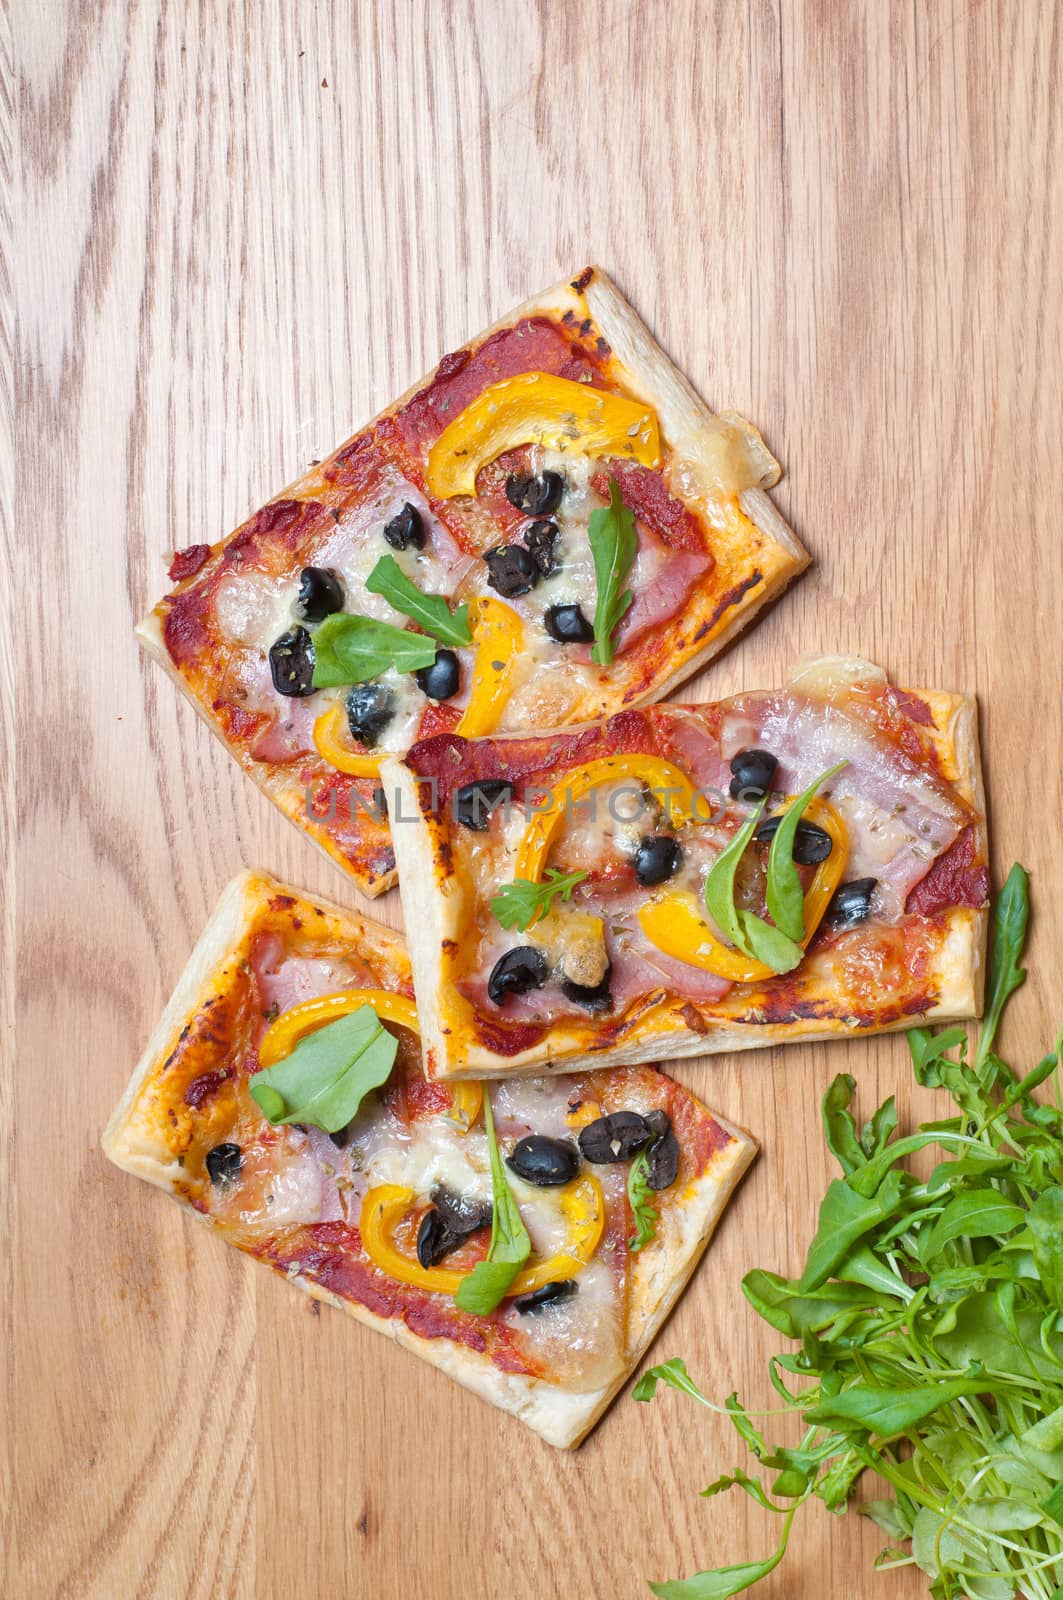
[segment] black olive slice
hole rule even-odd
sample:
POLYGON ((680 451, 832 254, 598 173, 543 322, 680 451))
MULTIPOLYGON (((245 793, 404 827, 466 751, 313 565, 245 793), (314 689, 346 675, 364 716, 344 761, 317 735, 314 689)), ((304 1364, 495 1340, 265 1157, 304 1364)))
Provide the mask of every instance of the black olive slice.
POLYGON ((305 698, 314 692, 313 677, 315 658, 313 642, 307 630, 300 626, 296 626, 280 635, 269 650, 269 663, 274 687, 279 694, 288 697, 305 698))
POLYGON ((593 1164, 606 1164, 630 1160, 653 1136, 645 1118, 635 1112, 619 1111, 599 1118, 582 1129, 579 1136, 579 1147, 585 1159, 593 1164))
POLYGON ((543 986, 546 978, 547 964, 544 952, 536 947, 516 947, 503 955, 496 963, 489 977, 488 990, 489 997, 494 1004, 501 1006, 509 994, 522 994, 543 986))
MULTIPOLYGON (((797 825, 793 848, 793 861, 799 865, 815 865, 827 859, 831 853, 833 844, 830 834, 816 824, 801 819, 797 825)), ((783 819, 783 813, 766 819, 757 829, 754 838, 757 844, 771 843, 783 819)))
POLYGON ((866 920, 870 914, 872 900, 878 879, 867 877, 849 881, 840 885, 828 905, 825 915, 825 921, 831 928, 842 930, 854 927, 866 920))
POLYGON ((394 698, 391 691, 382 685, 373 683, 361 683, 351 687, 346 696, 345 705, 349 730, 353 739, 370 747, 377 743, 381 734, 394 715, 394 698))
POLYGON ((416 1251, 419 1264, 427 1269, 436 1265, 448 1254, 462 1243, 462 1238, 451 1231, 442 1215, 436 1208, 430 1208, 423 1216, 417 1234, 416 1251))
POLYGON ((501 801, 510 797, 513 791, 513 784, 506 780, 483 780, 459 787, 454 793, 452 807, 454 819, 458 824, 474 831, 487 831, 491 810, 501 801))
POLYGON ((675 873, 681 861, 681 850, 675 838, 669 835, 648 835, 642 837, 634 858, 636 877, 642 886, 651 887, 665 881, 675 873))
POLYGON ((492 1223, 492 1206, 490 1201, 476 1197, 459 1195, 439 1184, 433 1191, 431 1196, 433 1204, 444 1220, 451 1232, 460 1237, 464 1237, 492 1223))
POLYGON ((501 545, 485 552, 484 559, 488 569, 488 585, 505 598, 518 597, 527 593, 539 582, 542 574, 538 565, 531 553, 522 545, 501 545))
POLYGON ((568 1300, 578 1292, 578 1282, 574 1279, 563 1279, 548 1283, 533 1291, 515 1298, 513 1302, 514 1309, 520 1313, 537 1315, 550 1306, 568 1300))
POLYGON ((564 481, 558 473, 548 471, 538 475, 524 473, 512 474, 507 477, 505 488, 506 497, 515 508, 537 518, 547 515, 558 507, 564 490, 564 481))
POLYGON ((569 1140, 562 1140, 539 1134, 533 1134, 520 1139, 506 1159, 506 1163, 516 1175, 529 1184, 544 1187, 555 1187, 570 1183, 579 1171, 579 1155, 575 1145, 569 1140))
POLYGON ((433 664, 416 672, 415 676, 418 686, 427 697, 438 702, 447 700, 457 692, 460 685, 460 670, 459 659, 453 650, 446 648, 439 648, 433 664))
POLYGON ((224 1142, 213 1147, 206 1155, 205 1164, 211 1183, 216 1187, 225 1187, 234 1182, 239 1175, 242 1167, 242 1148, 234 1142, 224 1142))
POLYGON ((650 1116, 663 1117, 666 1127, 653 1140, 647 1148, 647 1184, 653 1191, 660 1191, 668 1188, 675 1182, 678 1175, 680 1160, 680 1147, 666 1114, 658 1112, 650 1116))
POLYGON ((544 613, 544 624, 547 634, 556 641, 563 644, 591 642, 594 638, 594 629, 577 603, 553 605, 544 613))
POLYGON ((741 752, 733 758, 730 764, 732 779, 729 792, 732 798, 753 803, 763 799, 770 789, 778 765, 777 758, 768 751, 761 749, 752 749, 741 752))
POLYGON ((556 523, 547 519, 535 521, 526 526, 522 535, 525 544, 543 577, 549 577, 556 570, 555 549, 560 531, 556 523))
POLYGON ((344 590, 338 575, 331 569, 309 566, 301 570, 299 590, 294 609, 304 622, 319 623, 327 616, 342 610, 344 603, 344 590))
POLYGON ((579 984, 569 980, 564 980, 561 986, 562 992, 567 999, 593 1012, 606 1012, 612 1008, 611 983, 611 969, 607 968, 606 973, 597 985, 588 986, 579 984))
POLYGON ((384 539, 394 549, 402 551, 411 546, 417 549, 423 548, 425 541, 425 531, 420 512, 408 501, 402 506, 401 510, 386 523, 383 530, 384 539))

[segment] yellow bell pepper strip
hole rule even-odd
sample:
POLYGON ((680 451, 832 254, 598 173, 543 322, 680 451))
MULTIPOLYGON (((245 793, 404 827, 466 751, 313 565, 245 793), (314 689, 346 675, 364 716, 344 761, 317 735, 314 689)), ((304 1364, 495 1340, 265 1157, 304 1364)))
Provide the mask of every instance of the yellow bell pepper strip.
MULTIPOLYGON (((698 900, 689 892, 672 889, 654 897, 639 912, 639 924, 649 940, 666 955, 736 983, 749 983, 777 975, 772 968, 723 943, 708 923, 698 900)), ((804 898, 805 933, 800 946, 807 948, 824 915, 845 868, 847 841, 844 826, 836 811, 822 800, 813 800, 806 813, 829 833, 834 845, 829 856, 818 864, 804 898)))
POLYGON ((471 602, 469 618, 475 647, 471 693, 456 732, 463 737, 472 738, 487 734, 495 729, 513 688, 512 677, 516 659, 524 647, 524 629, 521 619, 512 608, 491 597, 483 596, 471 602))
POLYGON ((333 706, 316 719, 313 725, 313 741, 318 753, 337 770, 350 775, 361 777, 379 777, 379 757, 352 750, 343 738, 344 708, 342 701, 336 701, 333 706))
MULTIPOLYGON (((399 1249, 394 1236, 399 1223, 417 1201, 414 1190, 398 1185, 379 1185, 368 1191, 363 1201, 359 1226, 363 1246, 372 1261, 392 1279, 429 1291, 454 1296, 470 1272, 444 1267, 423 1268, 416 1259, 399 1249)), ((507 1297, 527 1293, 549 1282, 577 1275, 588 1264, 599 1244, 605 1224, 605 1202, 600 1183, 592 1174, 583 1175, 565 1188, 561 1195, 561 1210, 569 1226, 566 1249, 545 1260, 528 1265, 514 1280, 507 1297)))
POLYGON ((540 882, 551 844, 575 803, 594 787, 631 778, 660 796, 666 796, 672 821, 678 824, 698 818, 696 790, 684 773, 671 762, 654 756, 635 753, 599 758, 572 770, 556 785, 528 825, 519 843, 513 877, 540 882))
POLYGON ((381 1021, 403 1026, 419 1034, 419 1024, 414 1002, 392 991, 369 989, 348 989, 301 1002, 287 1009, 268 1027, 259 1047, 259 1061, 263 1067, 269 1067, 290 1054, 298 1042, 308 1033, 353 1011, 362 1005, 369 1005, 381 1021))
POLYGON ((479 1119, 483 1103, 483 1086, 480 1080, 470 1080, 449 1085, 451 1104, 449 1116, 463 1132, 468 1132, 479 1119))
POLYGON ((567 1113, 565 1118, 566 1126, 577 1131, 599 1119, 603 1114, 601 1106, 596 1100, 591 1099, 583 1102, 577 1107, 567 1113))
POLYGON ((587 455, 626 457, 653 469, 661 463, 661 448, 657 414, 645 404, 544 372, 528 372, 499 381, 489 386, 448 424, 429 452, 425 482, 430 493, 442 499, 474 494, 478 470, 505 452, 525 444, 537 444, 559 451, 577 451, 587 455))
MULTIPOLYGON (((292 1006, 274 1021, 263 1037, 259 1050, 259 1059, 262 1067, 268 1067, 289 1055, 301 1038, 309 1032, 351 1012, 362 1004, 369 1005, 381 1021, 404 1027, 420 1035, 419 1023, 414 1002, 392 991, 353 989, 318 997, 292 1006)), ((481 1081, 472 1080, 449 1086, 451 1110, 448 1114, 465 1133, 477 1122, 482 1108, 483 1090, 481 1081)))
POLYGON ((544 1261, 530 1264, 517 1276, 510 1291, 512 1295, 526 1294, 555 1281, 577 1276, 592 1258, 602 1237, 606 1218, 605 1199, 598 1179, 588 1172, 569 1185, 561 1192, 561 1211, 569 1227, 565 1249, 544 1261))

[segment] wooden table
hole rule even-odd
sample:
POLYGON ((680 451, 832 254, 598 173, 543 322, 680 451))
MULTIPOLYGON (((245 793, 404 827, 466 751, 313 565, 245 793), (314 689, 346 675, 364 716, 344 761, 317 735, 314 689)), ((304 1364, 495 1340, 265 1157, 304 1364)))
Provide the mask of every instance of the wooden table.
MULTIPOLYGON (((3 1097, 4 1203, 5 1597, 364 1596, 368 1600, 640 1597, 655 1578, 768 1553, 777 1525, 745 1499, 699 1501, 697 1490, 745 1454, 725 1423, 671 1393, 645 1409, 624 1396, 581 1451, 565 1457, 366 1331, 305 1301, 103 1161, 98 1134, 222 884, 246 861, 337 896, 354 892, 260 797, 137 649, 130 628, 163 583, 167 549, 218 536, 466 337, 530 291, 593 260, 608 268, 709 400, 754 417, 788 468, 779 500, 817 559, 813 571, 697 687, 717 695, 773 682, 801 652, 842 646, 882 661, 901 683, 973 688, 981 695, 997 875, 1017 856, 1032 869, 1037 912, 1030 979, 1006 1029, 1006 1051, 1031 1064, 1060 1022, 1063 543, 1059 440, 1063 410, 1063 133, 1059 10, 1039 0, 918 5, 489 0, 470 4, 13 2, 13 144, 13 341, 19 483, 9 514, 2 715, 21 745, 19 807, 9 785, 7 931, 20 939, 4 1019, 20 1026, 3 1097)), ((765 1359, 780 1341, 749 1311, 737 1285, 749 1266, 796 1267, 828 1175, 817 1102, 837 1070, 855 1074, 864 1109, 896 1090, 905 1118, 917 1115, 904 1041, 888 1039, 681 1065, 680 1076, 763 1140, 763 1152, 654 1355, 682 1354, 708 1391, 770 1405, 765 1359)), ((882 1535, 855 1514, 833 1520, 816 1504, 797 1523, 787 1564, 758 1591, 764 1600, 924 1595, 918 1575, 871 1576, 882 1535)))

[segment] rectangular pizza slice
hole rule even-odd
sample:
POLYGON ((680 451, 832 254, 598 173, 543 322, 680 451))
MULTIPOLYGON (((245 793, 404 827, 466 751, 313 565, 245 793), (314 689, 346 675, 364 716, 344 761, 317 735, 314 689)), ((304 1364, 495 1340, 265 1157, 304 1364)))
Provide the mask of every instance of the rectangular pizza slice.
POLYGON ((371 895, 394 883, 394 860, 376 779, 381 752, 401 753, 420 736, 458 730, 464 735, 527 731, 587 720, 659 698, 713 655, 806 565, 808 558, 765 494, 780 470, 755 429, 735 414, 710 412, 603 273, 592 268, 546 291, 440 362, 436 371, 218 543, 197 543, 173 556, 170 589, 137 631, 254 781, 371 895))
POLYGON ((697 707, 666 704, 625 712, 588 727, 529 737, 465 740, 453 733, 433 737, 383 765, 430 1079, 562 1070, 687 1055, 904 1027, 921 1020, 972 1017, 981 1006, 988 878, 985 816, 973 696, 894 689, 880 670, 859 659, 832 657, 806 662, 784 688, 697 707))
POLYGON ((654 1067, 642 1065, 505 1084, 430 1084, 423 1075, 408 953, 399 934, 252 872, 231 883, 202 937, 104 1135, 104 1151, 118 1166, 161 1187, 231 1243, 425 1359, 562 1448, 578 1444, 607 1406, 675 1305, 756 1145, 654 1067))

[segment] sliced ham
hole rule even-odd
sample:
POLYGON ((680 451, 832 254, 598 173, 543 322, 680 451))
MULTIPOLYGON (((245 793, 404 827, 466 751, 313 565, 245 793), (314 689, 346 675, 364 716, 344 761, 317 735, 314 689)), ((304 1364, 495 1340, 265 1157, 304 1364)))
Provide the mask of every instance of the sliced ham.
POLYGON ((640 525, 639 532, 639 559, 631 579, 634 602, 617 630, 615 641, 618 650, 628 649, 648 632, 670 620, 682 609, 695 585, 713 566, 712 557, 706 552, 678 551, 671 549, 640 525), (659 559, 651 565, 648 558, 651 552, 659 559))
POLYGON ((268 658, 268 645, 290 624, 286 614, 278 614, 263 630, 261 645, 236 644, 231 648, 225 671, 219 683, 219 694, 214 710, 225 700, 247 715, 269 718, 247 747, 253 759, 274 764, 286 764, 314 752, 313 723, 324 707, 321 695, 298 698, 279 696, 274 688, 268 658))
POLYGON ((252 945, 251 963, 256 979, 263 1010, 270 1010, 275 1006, 279 1014, 299 1003, 344 989, 355 987, 376 987, 370 969, 353 962, 327 956, 308 957, 286 954, 286 946, 277 935, 259 934, 252 945))
POLYGON ((663 754, 677 765, 703 793, 711 804, 700 808, 706 815, 717 795, 721 800, 726 798, 731 775, 728 764, 721 752, 719 739, 702 711, 667 705, 655 708, 653 715, 663 754))
POLYGON ((306 1136, 312 1156, 317 1166, 320 1177, 319 1217, 315 1220, 326 1222, 345 1220, 345 1215, 336 1178, 344 1174, 348 1164, 346 1156, 333 1142, 330 1135, 322 1129, 311 1125, 306 1127, 306 1136))
POLYGON ((621 1011, 635 999, 659 987, 683 998, 713 1003, 723 998, 732 987, 731 983, 699 968, 667 956, 646 939, 632 907, 632 914, 619 916, 611 910, 607 940, 613 965, 612 992, 616 1008, 621 1011))
POLYGON ((321 710, 317 695, 306 699, 290 699, 284 703, 284 709, 275 715, 267 727, 258 734, 250 748, 250 754, 255 760, 281 765, 314 753, 313 730, 314 723, 321 710))

